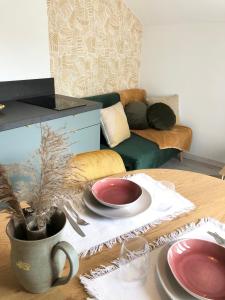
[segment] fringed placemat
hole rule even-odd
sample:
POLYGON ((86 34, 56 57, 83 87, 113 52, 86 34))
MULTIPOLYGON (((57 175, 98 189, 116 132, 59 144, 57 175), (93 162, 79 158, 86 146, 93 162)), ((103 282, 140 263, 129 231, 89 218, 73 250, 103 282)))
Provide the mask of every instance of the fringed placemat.
MULTIPOLYGON (((147 300, 165 300, 170 299, 165 292, 159 281, 156 271, 156 265, 157 259, 161 246, 181 238, 197 238, 215 242, 211 235, 207 233, 208 231, 215 232, 224 238, 225 238, 225 224, 223 224, 214 219, 209 218, 205 218, 196 223, 191 223, 167 235, 162 236, 149 244, 150 248, 150 258, 149 275, 147 281, 142 285, 133 285, 130 283, 125 285, 122 283, 120 278, 119 259, 115 260, 108 266, 101 266, 95 270, 91 270, 91 272, 80 277, 81 282, 90 296, 88 299, 105 300, 130 300, 134 299, 147 300)), ((189 299, 192 299, 191 295, 189 299)))
POLYGON ((142 213, 132 217, 126 218, 114 219, 104 218, 93 213, 86 208, 84 204, 77 203, 77 209, 81 217, 87 221, 91 225, 81 226, 86 236, 83 238, 76 234, 69 224, 67 224, 67 230, 65 240, 67 240, 74 246, 76 250, 81 256, 92 255, 100 251, 104 245, 110 248, 117 243, 121 243, 124 239, 128 239, 140 234, 144 233, 153 227, 165 221, 172 220, 178 216, 194 209, 195 205, 191 202, 175 191, 169 189, 162 184, 146 174, 141 173, 127 177, 131 180, 143 187, 146 191, 150 193, 152 200, 150 207, 142 213))

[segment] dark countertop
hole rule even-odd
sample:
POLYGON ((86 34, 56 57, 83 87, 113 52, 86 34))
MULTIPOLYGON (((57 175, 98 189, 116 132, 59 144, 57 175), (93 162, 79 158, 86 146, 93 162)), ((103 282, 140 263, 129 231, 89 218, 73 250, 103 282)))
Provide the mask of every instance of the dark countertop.
POLYGON ((77 107, 59 111, 51 109, 41 107, 16 101, 1 102, 1 104, 5 104, 5 108, 0 112, 0 132, 3 131, 28 125, 47 121, 67 116, 74 115, 89 111, 95 110, 101 108, 101 104, 97 102, 91 101, 84 99, 76 99, 76 101, 81 101, 82 104, 86 104, 85 106, 77 107))

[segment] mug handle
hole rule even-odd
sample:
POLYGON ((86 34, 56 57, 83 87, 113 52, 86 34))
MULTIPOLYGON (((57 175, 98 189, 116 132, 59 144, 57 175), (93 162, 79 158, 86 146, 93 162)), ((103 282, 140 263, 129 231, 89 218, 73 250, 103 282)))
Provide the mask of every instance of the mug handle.
POLYGON ((58 250, 60 250, 64 252, 69 262, 70 268, 69 274, 66 276, 57 278, 53 283, 52 286, 64 285, 64 284, 68 283, 71 278, 77 273, 79 265, 78 255, 77 254, 73 247, 67 242, 63 241, 61 241, 55 245, 52 251, 53 260, 58 250))

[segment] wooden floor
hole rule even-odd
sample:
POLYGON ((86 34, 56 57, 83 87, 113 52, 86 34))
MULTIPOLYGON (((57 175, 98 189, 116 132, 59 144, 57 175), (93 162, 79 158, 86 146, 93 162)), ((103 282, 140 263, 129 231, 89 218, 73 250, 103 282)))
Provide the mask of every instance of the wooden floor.
POLYGON ((163 165, 162 164, 161 168, 172 169, 177 169, 182 170, 191 171, 208 175, 214 176, 220 178, 219 172, 221 169, 221 168, 216 166, 207 164, 205 163, 192 160, 184 158, 182 162, 175 158, 172 159, 163 165))

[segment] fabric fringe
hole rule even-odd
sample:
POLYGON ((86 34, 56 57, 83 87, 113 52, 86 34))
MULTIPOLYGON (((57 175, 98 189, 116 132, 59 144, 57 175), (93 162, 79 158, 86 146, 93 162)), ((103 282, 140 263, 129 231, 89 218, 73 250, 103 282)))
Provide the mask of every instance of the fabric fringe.
POLYGON ((132 230, 132 231, 125 234, 119 236, 113 239, 106 241, 87 250, 80 253, 80 257, 83 258, 87 256, 91 256, 101 251, 104 246, 108 248, 112 248, 115 244, 120 243, 121 243, 126 240, 131 239, 138 235, 146 233, 149 230, 165 221, 170 221, 176 218, 176 217, 191 211, 191 210, 195 209, 195 205, 193 205, 188 208, 173 214, 174 215, 169 215, 165 217, 162 218, 164 219, 158 219, 155 221, 149 224, 147 224, 139 228, 132 230))
MULTIPOLYGON (((225 230, 225 225, 214 219, 209 217, 210 218, 203 218, 196 222, 189 223, 166 235, 164 235, 155 240, 151 242, 149 242, 150 251, 152 251, 157 248, 162 246, 167 243, 174 241, 185 233, 187 233, 199 227, 208 222, 210 222, 215 225, 219 227, 221 230, 225 230)), ((80 276, 80 280, 86 289, 87 291, 87 286, 88 280, 97 278, 106 274, 113 271, 119 267, 119 258, 117 259, 112 261, 110 265, 106 266, 102 265, 95 269, 96 270, 91 270, 89 274, 85 274, 80 276)), ((88 293, 90 293, 90 289, 88 287, 88 293)), ((96 295, 96 290, 92 293, 96 295)))

